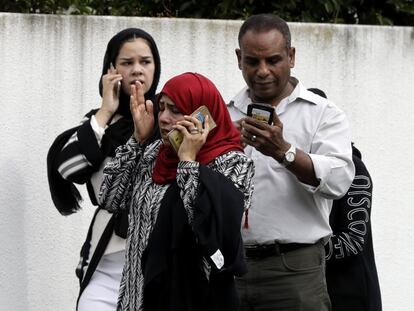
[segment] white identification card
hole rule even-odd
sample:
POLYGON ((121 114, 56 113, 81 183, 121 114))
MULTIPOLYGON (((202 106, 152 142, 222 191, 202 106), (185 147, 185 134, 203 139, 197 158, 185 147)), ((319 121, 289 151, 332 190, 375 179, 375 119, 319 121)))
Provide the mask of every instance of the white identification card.
POLYGON ((220 250, 219 249, 210 257, 215 264, 218 269, 221 269, 223 267, 224 263, 224 258, 220 250))

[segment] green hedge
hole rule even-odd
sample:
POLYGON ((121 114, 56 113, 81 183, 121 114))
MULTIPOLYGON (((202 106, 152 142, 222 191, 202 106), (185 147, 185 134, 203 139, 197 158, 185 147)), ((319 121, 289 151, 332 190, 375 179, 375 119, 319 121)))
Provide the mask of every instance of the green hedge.
POLYGON ((273 1, 265 0, 154 0, 100 0, 48 0, 40 1, 20 0, 2 1, 0 7, 0 11, 6 12, 54 14, 105 15, 128 16, 175 17, 180 17, 228 19, 243 19, 253 14, 266 12, 277 14, 288 21, 353 24, 394 25, 414 26, 414 0, 294 0, 273 1))

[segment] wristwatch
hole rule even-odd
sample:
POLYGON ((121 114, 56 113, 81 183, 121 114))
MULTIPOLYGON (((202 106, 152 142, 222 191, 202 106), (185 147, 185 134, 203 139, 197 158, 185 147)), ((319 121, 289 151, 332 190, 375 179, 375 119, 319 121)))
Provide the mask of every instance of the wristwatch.
POLYGON ((295 148, 292 144, 289 149, 285 153, 283 158, 281 164, 283 167, 286 167, 294 163, 296 156, 296 146, 295 148))

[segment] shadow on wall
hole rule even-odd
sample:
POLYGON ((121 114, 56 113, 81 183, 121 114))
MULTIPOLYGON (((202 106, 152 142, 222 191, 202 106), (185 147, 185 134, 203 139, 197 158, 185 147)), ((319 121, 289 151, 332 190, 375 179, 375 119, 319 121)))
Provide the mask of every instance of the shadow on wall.
POLYGON ((13 160, 2 162, 7 164, 0 167, 1 176, 0 181, 0 187, 1 191, 0 200, 0 236, 2 240, 0 262, 0 280, 2 280, 2 292, 0 304, 2 310, 26 310, 28 305, 28 281, 25 238, 25 213, 24 209, 26 196, 24 180, 23 176, 18 175, 19 170, 13 160))

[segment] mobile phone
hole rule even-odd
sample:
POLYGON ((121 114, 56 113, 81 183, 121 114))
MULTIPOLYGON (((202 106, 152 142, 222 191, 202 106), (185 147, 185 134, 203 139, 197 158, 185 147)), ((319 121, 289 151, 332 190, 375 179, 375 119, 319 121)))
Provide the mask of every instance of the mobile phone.
MULTIPOLYGON (((118 98, 120 97, 121 81, 118 81, 117 83, 116 90, 116 94, 118 98)), ((116 69, 113 64, 114 63, 110 62, 110 68, 113 72, 114 69, 115 71, 116 69)))
MULTIPOLYGON (((209 120, 210 131, 216 127, 216 124, 211 115, 207 107, 203 105, 196 109, 196 110, 190 115, 197 118, 202 124, 202 125, 204 129, 205 117, 208 116, 209 120)), ((175 129, 173 129, 167 135, 170 142, 175 151, 178 152, 178 150, 184 138, 182 134, 179 130, 175 129)))
POLYGON ((117 88, 116 92, 118 92, 116 94, 118 98, 120 97, 121 85, 121 81, 118 81, 117 84, 117 88))
POLYGON ((269 124, 270 126, 273 122, 274 107, 271 106, 266 104, 258 103, 252 103, 248 105, 247 110, 247 115, 256 119, 256 120, 269 124))

